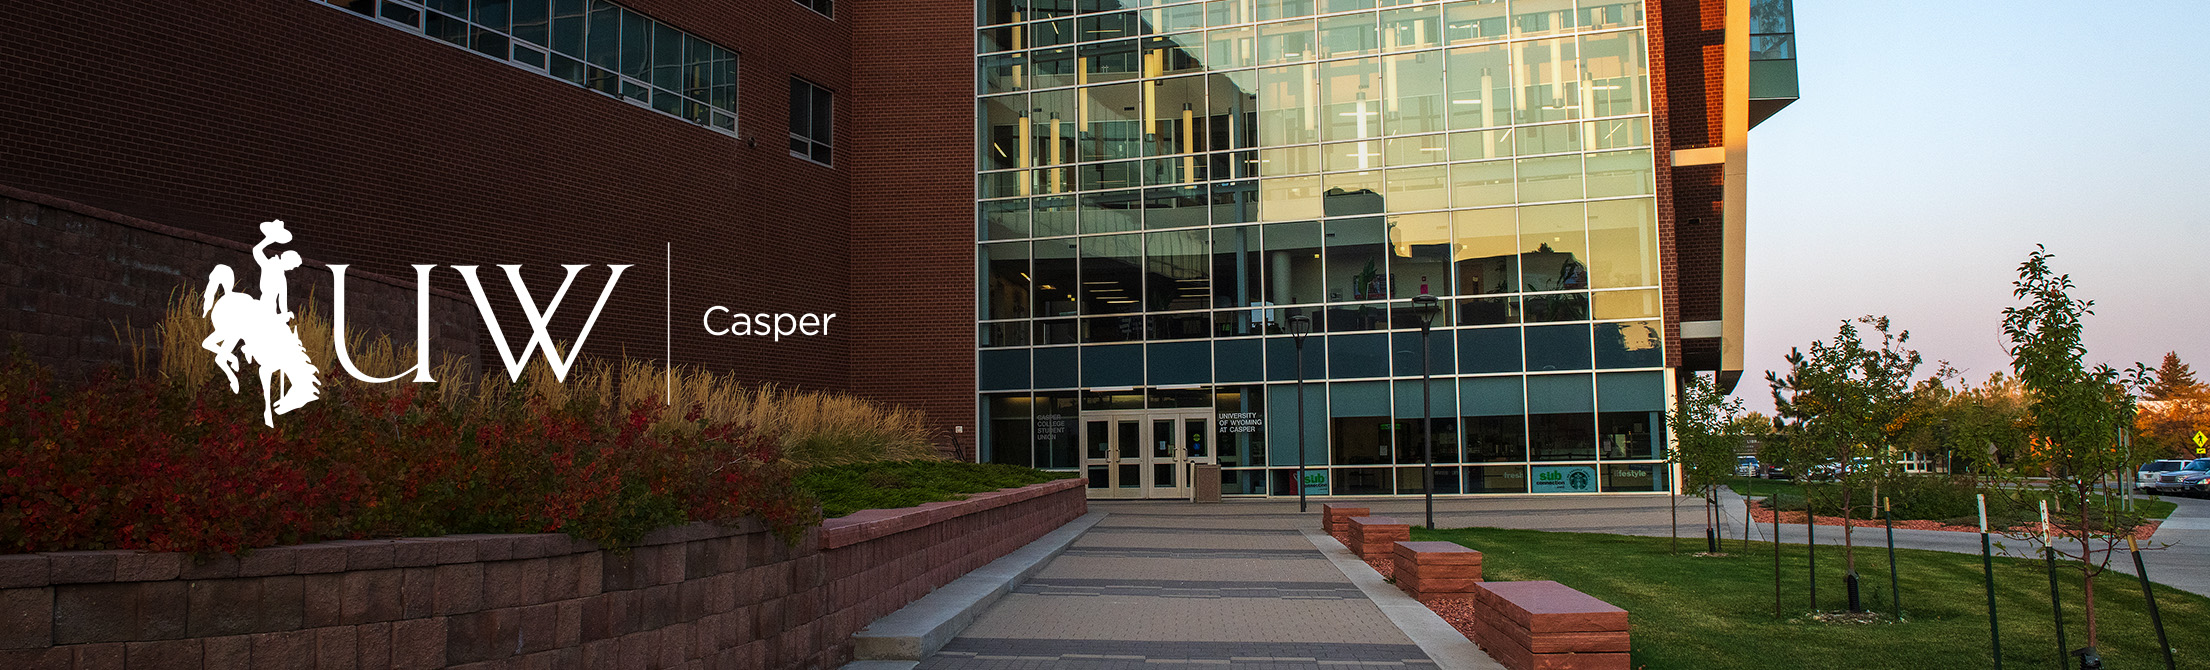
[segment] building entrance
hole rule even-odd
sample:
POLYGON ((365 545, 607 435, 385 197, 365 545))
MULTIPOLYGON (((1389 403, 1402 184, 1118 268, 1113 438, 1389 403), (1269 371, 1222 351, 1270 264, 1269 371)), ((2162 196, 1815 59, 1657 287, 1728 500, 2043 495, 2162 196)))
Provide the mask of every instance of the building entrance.
POLYGON ((1091 498, 1190 498, 1192 491, 1191 476, 1194 465, 1218 463, 1210 444, 1213 411, 1203 409, 1176 410, 1131 410, 1083 412, 1082 416, 1084 455, 1083 463, 1091 498))

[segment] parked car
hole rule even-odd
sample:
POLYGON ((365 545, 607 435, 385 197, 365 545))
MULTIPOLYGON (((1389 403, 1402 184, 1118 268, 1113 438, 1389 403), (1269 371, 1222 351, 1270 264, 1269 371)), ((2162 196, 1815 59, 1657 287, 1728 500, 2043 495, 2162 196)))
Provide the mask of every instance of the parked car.
POLYGON ((2150 488, 2153 493, 2198 496, 2210 490, 2210 457, 2192 460, 2177 470, 2161 473, 2154 484, 2150 488))
POLYGON ((1736 476, 1750 477, 1754 477, 1758 476, 1760 470, 1758 458, 1752 456, 1738 456, 1736 471, 1736 476))
POLYGON ((2181 459, 2162 459, 2147 463, 2141 466, 2137 472, 2135 483, 2135 491, 2142 493, 2154 493, 2154 486, 2161 474, 2181 469, 2189 461, 2181 459))

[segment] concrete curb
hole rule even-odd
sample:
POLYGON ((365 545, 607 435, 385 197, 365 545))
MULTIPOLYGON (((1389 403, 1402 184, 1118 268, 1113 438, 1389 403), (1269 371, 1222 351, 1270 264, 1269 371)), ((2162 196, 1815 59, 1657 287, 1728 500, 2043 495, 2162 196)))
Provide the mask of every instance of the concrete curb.
POLYGON ((1503 666, 1484 653, 1469 639, 1425 605, 1405 594, 1331 536, 1313 529, 1302 529, 1302 534, 1348 578, 1409 638, 1442 670, 1505 670, 1503 666))
MULTIPOLYGON (((1021 548, 971 572, 873 623, 853 635, 855 664, 868 661, 918 661, 941 648, 998 599, 1025 580, 1107 515, 1097 510, 1078 517, 1021 548)), ((861 665, 853 670, 893 670, 893 665, 861 665)))

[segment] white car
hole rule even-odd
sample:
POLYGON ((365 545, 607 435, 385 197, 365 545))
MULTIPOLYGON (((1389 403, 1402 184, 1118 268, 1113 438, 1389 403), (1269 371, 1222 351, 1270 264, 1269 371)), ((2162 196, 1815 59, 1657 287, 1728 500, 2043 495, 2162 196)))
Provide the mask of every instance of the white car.
POLYGON ((2151 493, 2155 491, 2158 477, 2163 474, 2181 469, 2188 461, 2180 459, 2163 459, 2143 464, 2137 472, 2135 483, 2135 491, 2143 493, 2151 493))
POLYGON ((2158 475, 2156 483, 2150 487, 2151 492, 2162 494, 2199 495, 2210 490, 2210 458, 2192 460, 2178 470, 2168 471, 2158 475))

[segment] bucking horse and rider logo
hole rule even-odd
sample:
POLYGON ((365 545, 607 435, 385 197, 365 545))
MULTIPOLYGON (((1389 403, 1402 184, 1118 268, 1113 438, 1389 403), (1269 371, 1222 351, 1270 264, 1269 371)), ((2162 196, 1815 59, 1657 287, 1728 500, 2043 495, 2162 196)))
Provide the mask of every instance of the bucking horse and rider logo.
POLYGON ((252 255, 259 268, 259 297, 237 292, 235 273, 229 265, 218 264, 210 273, 203 297, 203 315, 212 319, 213 331, 201 345, 215 354, 215 361, 228 380, 234 393, 239 391, 240 360, 236 351, 242 348, 245 362, 255 363, 261 387, 264 423, 273 428, 273 417, 298 408, 318 399, 318 369, 306 355, 289 304, 286 273, 304 264, 298 252, 288 250, 278 254, 267 253, 270 245, 290 243, 293 237, 280 219, 259 224, 263 239, 252 248, 252 255))

